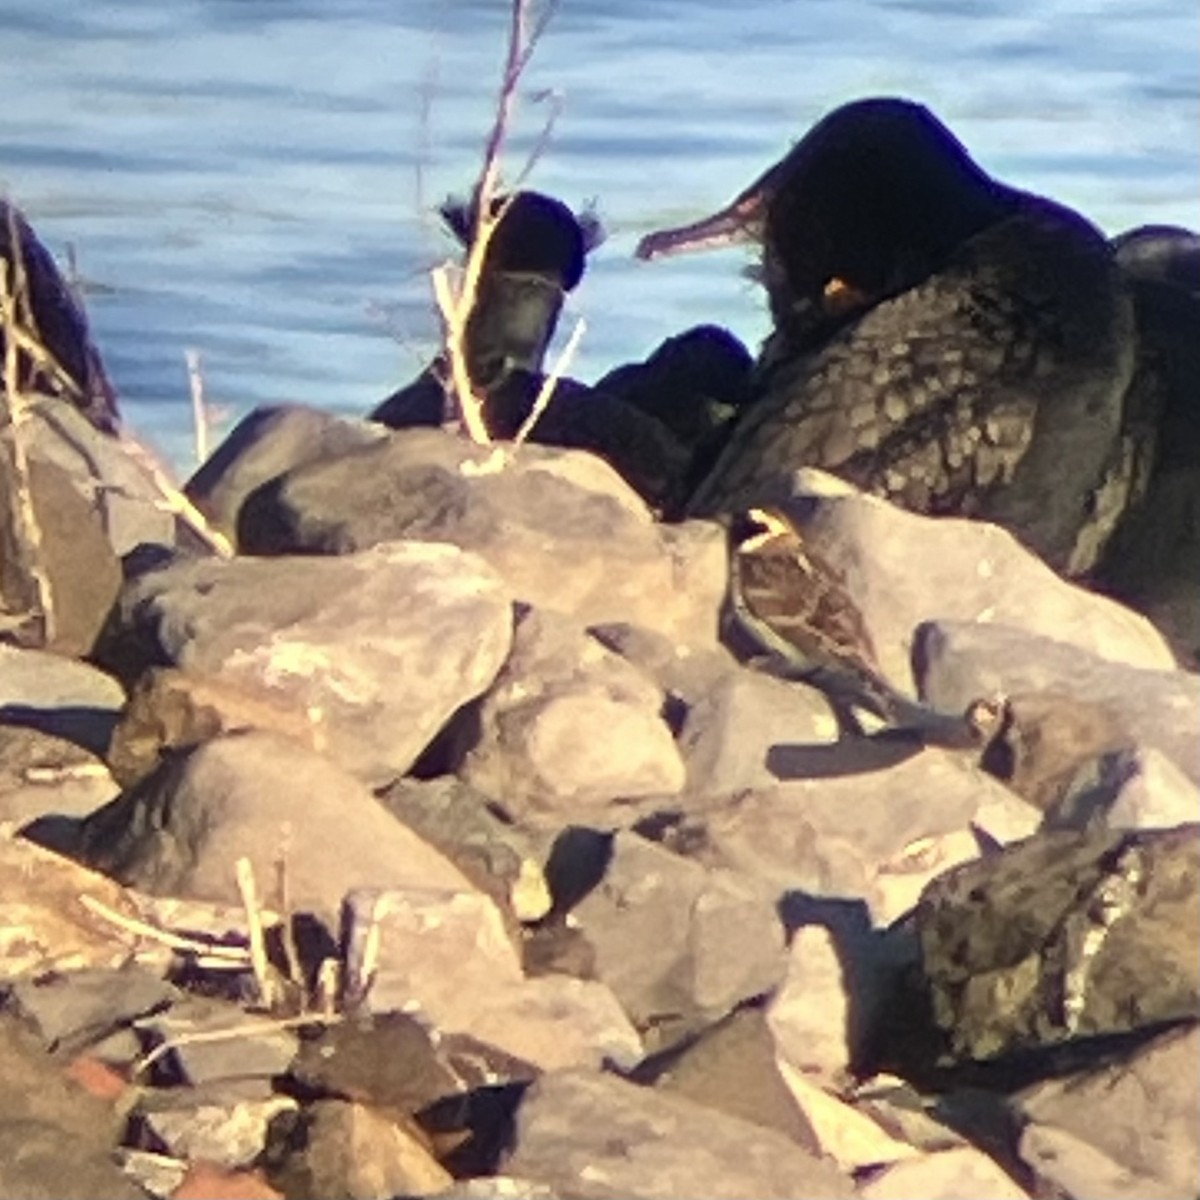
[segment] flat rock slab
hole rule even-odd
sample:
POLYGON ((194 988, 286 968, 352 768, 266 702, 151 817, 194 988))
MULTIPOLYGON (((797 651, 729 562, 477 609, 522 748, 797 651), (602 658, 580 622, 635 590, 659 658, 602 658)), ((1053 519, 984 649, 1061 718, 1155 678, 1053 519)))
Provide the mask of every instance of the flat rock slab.
POLYGON ((167 664, 222 678, 245 693, 287 705, 319 727, 325 752, 361 779, 379 785, 405 773, 450 715, 489 686, 507 655, 512 637, 511 593, 483 560, 448 545, 415 542, 391 544, 344 557, 181 561, 135 579, 123 591, 101 655, 127 677, 138 677, 147 666, 167 664))
POLYGON ((707 1200, 793 1200, 797 1197, 826 1200, 857 1195, 849 1178, 781 1133, 667 1093, 640 1088, 609 1075, 574 1071, 546 1074, 533 1085, 517 1110, 515 1148, 504 1167, 508 1173, 545 1184, 580 1200, 676 1200, 680 1197, 703 1197, 707 1200))

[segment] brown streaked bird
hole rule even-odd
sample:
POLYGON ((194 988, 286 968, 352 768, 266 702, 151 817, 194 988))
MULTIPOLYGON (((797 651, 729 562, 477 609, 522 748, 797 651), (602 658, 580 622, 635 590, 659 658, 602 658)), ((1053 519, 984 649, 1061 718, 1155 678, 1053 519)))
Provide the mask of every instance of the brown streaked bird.
POLYGON ((866 686, 868 693, 889 689, 882 679, 872 641, 860 612, 849 593, 843 572, 808 545, 795 525, 780 509, 751 508, 731 522, 730 614, 737 626, 783 675, 804 679, 826 670, 866 686))
POLYGON ((781 509, 757 507, 735 517, 730 526, 729 620, 767 660, 769 668, 782 677, 808 682, 824 691, 843 713, 853 707, 865 708, 904 732, 919 736, 925 743, 967 748, 980 747, 990 740, 1004 712, 1005 702, 1002 698, 974 699, 963 714, 943 714, 901 694, 884 678, 867 625, 848 588, 844 572, 807 542, 795 523, 781 509))

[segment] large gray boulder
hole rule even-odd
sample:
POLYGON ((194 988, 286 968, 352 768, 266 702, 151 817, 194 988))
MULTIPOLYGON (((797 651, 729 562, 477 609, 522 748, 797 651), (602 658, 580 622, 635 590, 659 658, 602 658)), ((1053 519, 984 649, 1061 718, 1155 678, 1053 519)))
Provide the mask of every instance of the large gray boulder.
POLYGON ((504 1166, 509 1174, 550 1185, 562 1194, 585 1200, 674 1200, 688 1195, 708 1200, 793 1200, 797 1197, 828 1200, 856 1195, 849 1177, 781 1133, 678 1096, 637 1087, 612 1076, 578 1071, 546 1074, 531 1087, 517 1112, 514 1150, 504 1166))
POLYGON ((335 919, 345 893, 353 888, 407 885, 476 892, 472 885, 448 860, 390 815, 361 783, 322 756, 270 733, 251 732, 220 737, 169 761, 135 787, 88 817, 80 824, 76 854, 83 862, 123 883, 156 894, 240 904, 235 868, 239 857, 249 858, 263 902, 271 906, 277 872, 282 864, 292 907, 335 919))
POLYGON ((943 875, 928 887, 915 914, 925 982, 933 1016, 952 1059, 986 1060, 1088 1037, 1147 1029, 1159 1023, 1200 1019, 1200 909, 1194 901, 1200 890, 1200 826, 1194 824, 1170 830, 1043 833, 943 875))
POLYGON ((341 554, 397 539, 449 542, 480 554, 501 574, 519 600, 576 616, 581 622, 636 621, 688 641, 713 643, 717 633, 717 613, 725 585, 725 546, 720 528, 703 522, 667 527, 656 523, 644 502, 607 463, 585 452, 526 445, 506 460, 502 447, 482 447, 438 429, 410 429, 337 457, 301 466, 258 488, 240 509, 239 548, 254 554, 318 553, 341 554))
POLYGON ((166 664, 221 677, 230 685, 301 714, 322 734, 326 753, 360 778, 377 786, 405 773, 452 713, 481 693, 494 679, 509 650, 512 634, 511 592, 480 558, 443 543, 394 543, 344 557, 180 561, 135 579, 124 588, 99 655, 127 678, 137 677, 147 666, 166 664))
POLYGON ((812 549, 844 574, 846 585, 864 619, 885 677, 902 690, 912 690, 912 644, 919 624, 936 620, 1006 625, 1073 645, 1110 661, 1151 669, 1171 669, 1176 662, 1164 639, 1143 616, 1063 580, 1003 528, 977 521, 910 514, 880 499, 859 494, 817 472, 802 472, 795 498, 784 508, 812 549))

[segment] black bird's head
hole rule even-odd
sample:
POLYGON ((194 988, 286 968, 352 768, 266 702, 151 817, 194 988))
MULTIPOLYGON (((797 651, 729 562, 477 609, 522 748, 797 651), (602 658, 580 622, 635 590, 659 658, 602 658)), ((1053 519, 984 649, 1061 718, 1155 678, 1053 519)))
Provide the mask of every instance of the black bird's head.
MULTIPOLYGON (((572 291, 584 274, 587 255, 604 240, 603 230, 594 212, 586 209, 577 216, 565 203, 533 190, 495 196, 490 204, 492 215, 501 217, 489 243, 485 271, 509 272, 534 274, 556 282, 563 291, 572 291)), ((474 239, 477 220, 477 206, 475 197, 468 201, 450 197, 438 210, 447 227, 464 248, 469 248, 474 239)))
POLYGON ((767 286, 777 327, 807 335, 828 330, 889 296, 913 286, 945 264, 959 244, 1009 213, 1018 194, 987 176, 949 130, 923 105, 897 98, 870 98, 846 104, 823 117, 784 157, 717 214, 689 226, 652 233, 643 239, 636 252, 642 259, 737 240, 757 240, 763 244, 762 282, 767 286))
MULTIPOLYGON (((539 373, 565 297, 582 280, 587 254, 604 240, 599 220, 589 210, 578 216, 561 201, 538 192, 522 191, 495 197, 491 203, 492 214, 499 218, 488 243, 477 294, 467 326, 467 362, 473 382, 486 389, 499 385, 514 369, 539 373)), ((477 227, 477 204, 475 198, 468 202, 449 200, 439 209, 444 222, 465 249, 471 247, 477 227)))
POLYGON ((765 195, 764 260, 774 309, 799 305, 819 309, 833 319, 908 289, 942 267, 962 243, 1009 213, 1016 202, 1016 193, 986 175, 951 132, 927 108, 904 99, 866 99, 842 106, 822 119, 758 185, 765 195))

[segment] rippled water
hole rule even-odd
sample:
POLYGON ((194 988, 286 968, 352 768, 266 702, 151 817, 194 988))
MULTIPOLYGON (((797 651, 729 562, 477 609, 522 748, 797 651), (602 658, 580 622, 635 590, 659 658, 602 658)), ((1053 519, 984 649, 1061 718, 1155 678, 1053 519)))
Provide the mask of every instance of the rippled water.
MULTIPOLYGON (((56 253, 74 245, 100 341, 132 425, 187 470, 191 424, 183 350, 200 350, 210 398, 233 418, 259 403, 292 399, 360 414, 420 366, 436 337, 426 270, 451 250, 427 210, 473 180, 493 105, 507 20, 507 0, 59 0, 1 3, 0 70, 7 118, 0 132, 0 185, 25 208, 56 253)), ((528 71, 509 161, 514 172, 541 128, 547 106, 530 98, 542 88, 560 92, 563 110, 531 182, 577 205, 594 198, 610 232, 571 308, 589 323, 573 372, 588 379, 696 321, 721 320, 753 343, 765 330, 757 291, 741 275, 744 250, 642 265, 629 257, 638 235, 654 225, 700 215, 726 201, 828 109, 857 95, 902 93, 933 106, 992 173, 1075 206, 1111 233, 1148 220, 1200 226, 1200 11, 1193 0, 1138 3, 1078 0, 821 0, 727 3, 723 0, 564 0, 528 71)))

